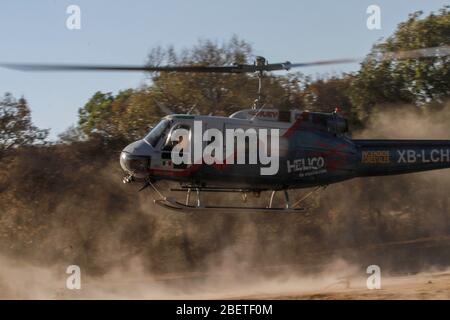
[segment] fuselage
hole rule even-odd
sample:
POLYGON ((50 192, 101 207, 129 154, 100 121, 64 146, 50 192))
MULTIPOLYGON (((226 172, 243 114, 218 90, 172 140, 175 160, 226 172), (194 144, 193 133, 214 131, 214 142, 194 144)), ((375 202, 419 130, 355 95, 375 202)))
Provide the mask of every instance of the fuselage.
MULTIPOLYGON (((225 187, 255 190, 275 190, 310 187, 329 184, 357 177, 398 174, 450 167, 450 142, 438 140, 355 140, 348 138, 346 120, 335 113, 326 113, 268 110, 257 113, 253 110, 244 110, 229 117, 186 115, 174 115, 168 116, 144 138, 126 147, 121 156, 122 167, 134 179, 172 180, 191 185, 210 187, 225 187), (223 160, 210 163, 192 157, 190 163, 177 164, 173 157, 174 143, 170 138, 179 127, 189 132, 183 143, 190 145, 189 152, 194 153, 193 141, 198 137, 198 128, 204 135, 210 128, 223 133, 223 160), (247 139, 243 150, 245 154, 246 163, 237 163, 235 155, 226 152, 226 131, 236 129, 246 132, 251 128, 257 132, 258 146, 252 149, 255 140, 247 139), (269 155, 276 151, 277 163, 248 162, 252 155, 256 152, 260 155, 262 134, 268 132, 273 135, 274 130, 278 130, 278 147, 269 151, 269 155), (272 166, 269 174, 263 174, 263 169, 272 166)), ((200 143, 202 153, 213 140, 203 139, 200 143)))

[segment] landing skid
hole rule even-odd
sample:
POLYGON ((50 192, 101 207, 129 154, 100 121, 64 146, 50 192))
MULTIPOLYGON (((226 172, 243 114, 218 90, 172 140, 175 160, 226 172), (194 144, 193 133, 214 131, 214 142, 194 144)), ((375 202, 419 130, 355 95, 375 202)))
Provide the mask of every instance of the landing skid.
MULTIPOLYGON (((215 212, 226 213, 240 212, 243 213, 300 213, 307 214, 308 212, 305 208, 297 206, 307 198, 316 192, 325 188, 327 186, 319 186, 297 201, 294 205, 290 205, 289 196, 287 190, 283 190, 285 198, 285 207, 273 207, 273 201, 277 191, 273 190, 267 207, 230 206, 212 206, 203 204, 200 197, 200 188, 196 187, 186 189, 186 198, 185 203, 182 203, 173 198, 164 196, 156 187, 150 180, 140 189, 144 189, 150 185, 159 197, 159 199, 155 199, 153 202, 163 208, 175 211, 187 213, 215 212), (195 190, 197 197, 196 205, 191 205, 190 196, 192 189, 195 190)), ((215 189, 208 188, 210 192, 229 192, 229 190, 215 189)), ((246 201, 247 195, 245 191, 239 189, 239 192, 243 192, 243 200, 246 201)))
POLYGON ((186 213, 307 213, 306 208, 275 208, 257 207, 223 206, 201 206, 187 205, 179 202, 174 199, 169 198, 160 199, 154 200, 154 203, 166 209, 186 213))

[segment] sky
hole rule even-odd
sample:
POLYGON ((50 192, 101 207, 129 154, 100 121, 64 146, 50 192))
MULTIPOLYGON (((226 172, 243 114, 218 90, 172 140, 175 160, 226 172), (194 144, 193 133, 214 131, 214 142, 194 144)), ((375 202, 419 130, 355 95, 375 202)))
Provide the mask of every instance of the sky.
MULTIPOLYGON (((118 0, 114 1, 100 0, 2 0, 0 7, 0 62, 130 64, 144 64, 149 51, 156 46, 173 45, 177 50, 195 45, 199 39, 210 39, 219 42, 225 41, 235 34, 252 44, 256 54, 264 56, 271 62, 299 62, 349 57, 364 57, 374 43, 392 34, 398 23, 405 21, 410 13, 421 10, 427 13, 438 10, 449 2, 442 0, 280 0, 276 1, 258 0, 230 0, 224 1, 202 0, 118 0), (381 10, 381 29, 369 30, 366 23, 369 15, 366 11, 369 5, 378 5, 381 10), (81 10, 81 28, 73 30, 67 29, 66 22, 70 15, 66 11, 70 5, 77 5, 81 10)), ((63 72, 51 73, 14 71, 0 68, 0 95, 8 91, 17 97, 24 96, 29 102, 34 123, 41 128, 51 128, 51 140, 72 125, 77 123, 78 111, 96 91, 117 93, 119 90, 138 87, 146 80, 144 73, 96 72, 77 73, 63 72)), ((313 75, 346 72, 358 70, 358 63, 342 66, 305 68, 298 71, 313 75)))

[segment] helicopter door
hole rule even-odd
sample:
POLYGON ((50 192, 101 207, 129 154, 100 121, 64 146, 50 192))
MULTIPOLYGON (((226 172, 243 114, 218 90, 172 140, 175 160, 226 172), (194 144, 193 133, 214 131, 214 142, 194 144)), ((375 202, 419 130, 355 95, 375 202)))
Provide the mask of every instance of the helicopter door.
POLYGON ((184 150, 188 149, 187 147, 190 142, 191 130, 190 125, 186 124, 182 124, 178 123, 173 126, 169 132, 163 145, 161 149, 161 158, 164 165, 172 167, 175 169, 186 169, 189 165, 185 163, 181 164, 173 164, 171 160, 172 160, 172 151, 175 146, 179 144, 185 145, 184 150), (173 132, 178 129, 184 129, 190 132, 188 137, 182 137, 177 141, 172 141, 171 138, 173 132))

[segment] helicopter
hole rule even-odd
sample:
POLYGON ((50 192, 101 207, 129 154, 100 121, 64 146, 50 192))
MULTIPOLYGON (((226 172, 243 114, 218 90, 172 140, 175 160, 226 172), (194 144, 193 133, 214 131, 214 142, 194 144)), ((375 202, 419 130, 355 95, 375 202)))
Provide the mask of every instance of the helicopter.
MULTIPOLYGON (((145 137, 126 146, 120 154, 120 165, 125 174, 124 183, 142 182, 141 191, 151 186, 156 196, 153 203, 172 211, 193 213, 206 212, 273 212, 294 213, 307 211, 301 205, 306 198, 332 184, 359 177, 394 175, 446 168, 450 168, 450 140, 400 140, 352 139, 349 134, 348 121, 336 110, 328 113, 294 109, 290 110, 267 108, 262 88, 262 80, 266 72, 289 70, 293 68, 356 62, 362 59, 343 59, 298 63, 270 63, 263 57, 256 57, 254 64, 237 64, 222 66, 200 65, 174 66, 128 66, 41 64, 0 64, 4 67, 27 71, 133 71, 158 72, 243 73, 256 73, 258 80, 257 97, 253 106, 238 111, 227 117, 211 115, 177 114, 168 113, 145 137), (217 205, 204 203, 202 193, 240 193, 244 202, 249 194, 259 196, 264 192, 271 192, 266 206, 254 207, 243 205, 217 205), (174 182, 179 186, 168 189, 172 193, 185 193, 184 201, 163 194, 157 185, 162 181, 174 182), (292 204, 287 190, 295 190, 304 188, 315 188, 292 204), (284 206, 274 206, 276 192, 284 192, 284 206), (190 199, 195 193, 195 200, 190 199)), ((445 57, 450 55, 450 46, 443 46, 398 52, 386 53, 375 58, 383 60, 417 59, 435 57, 445 57)))

